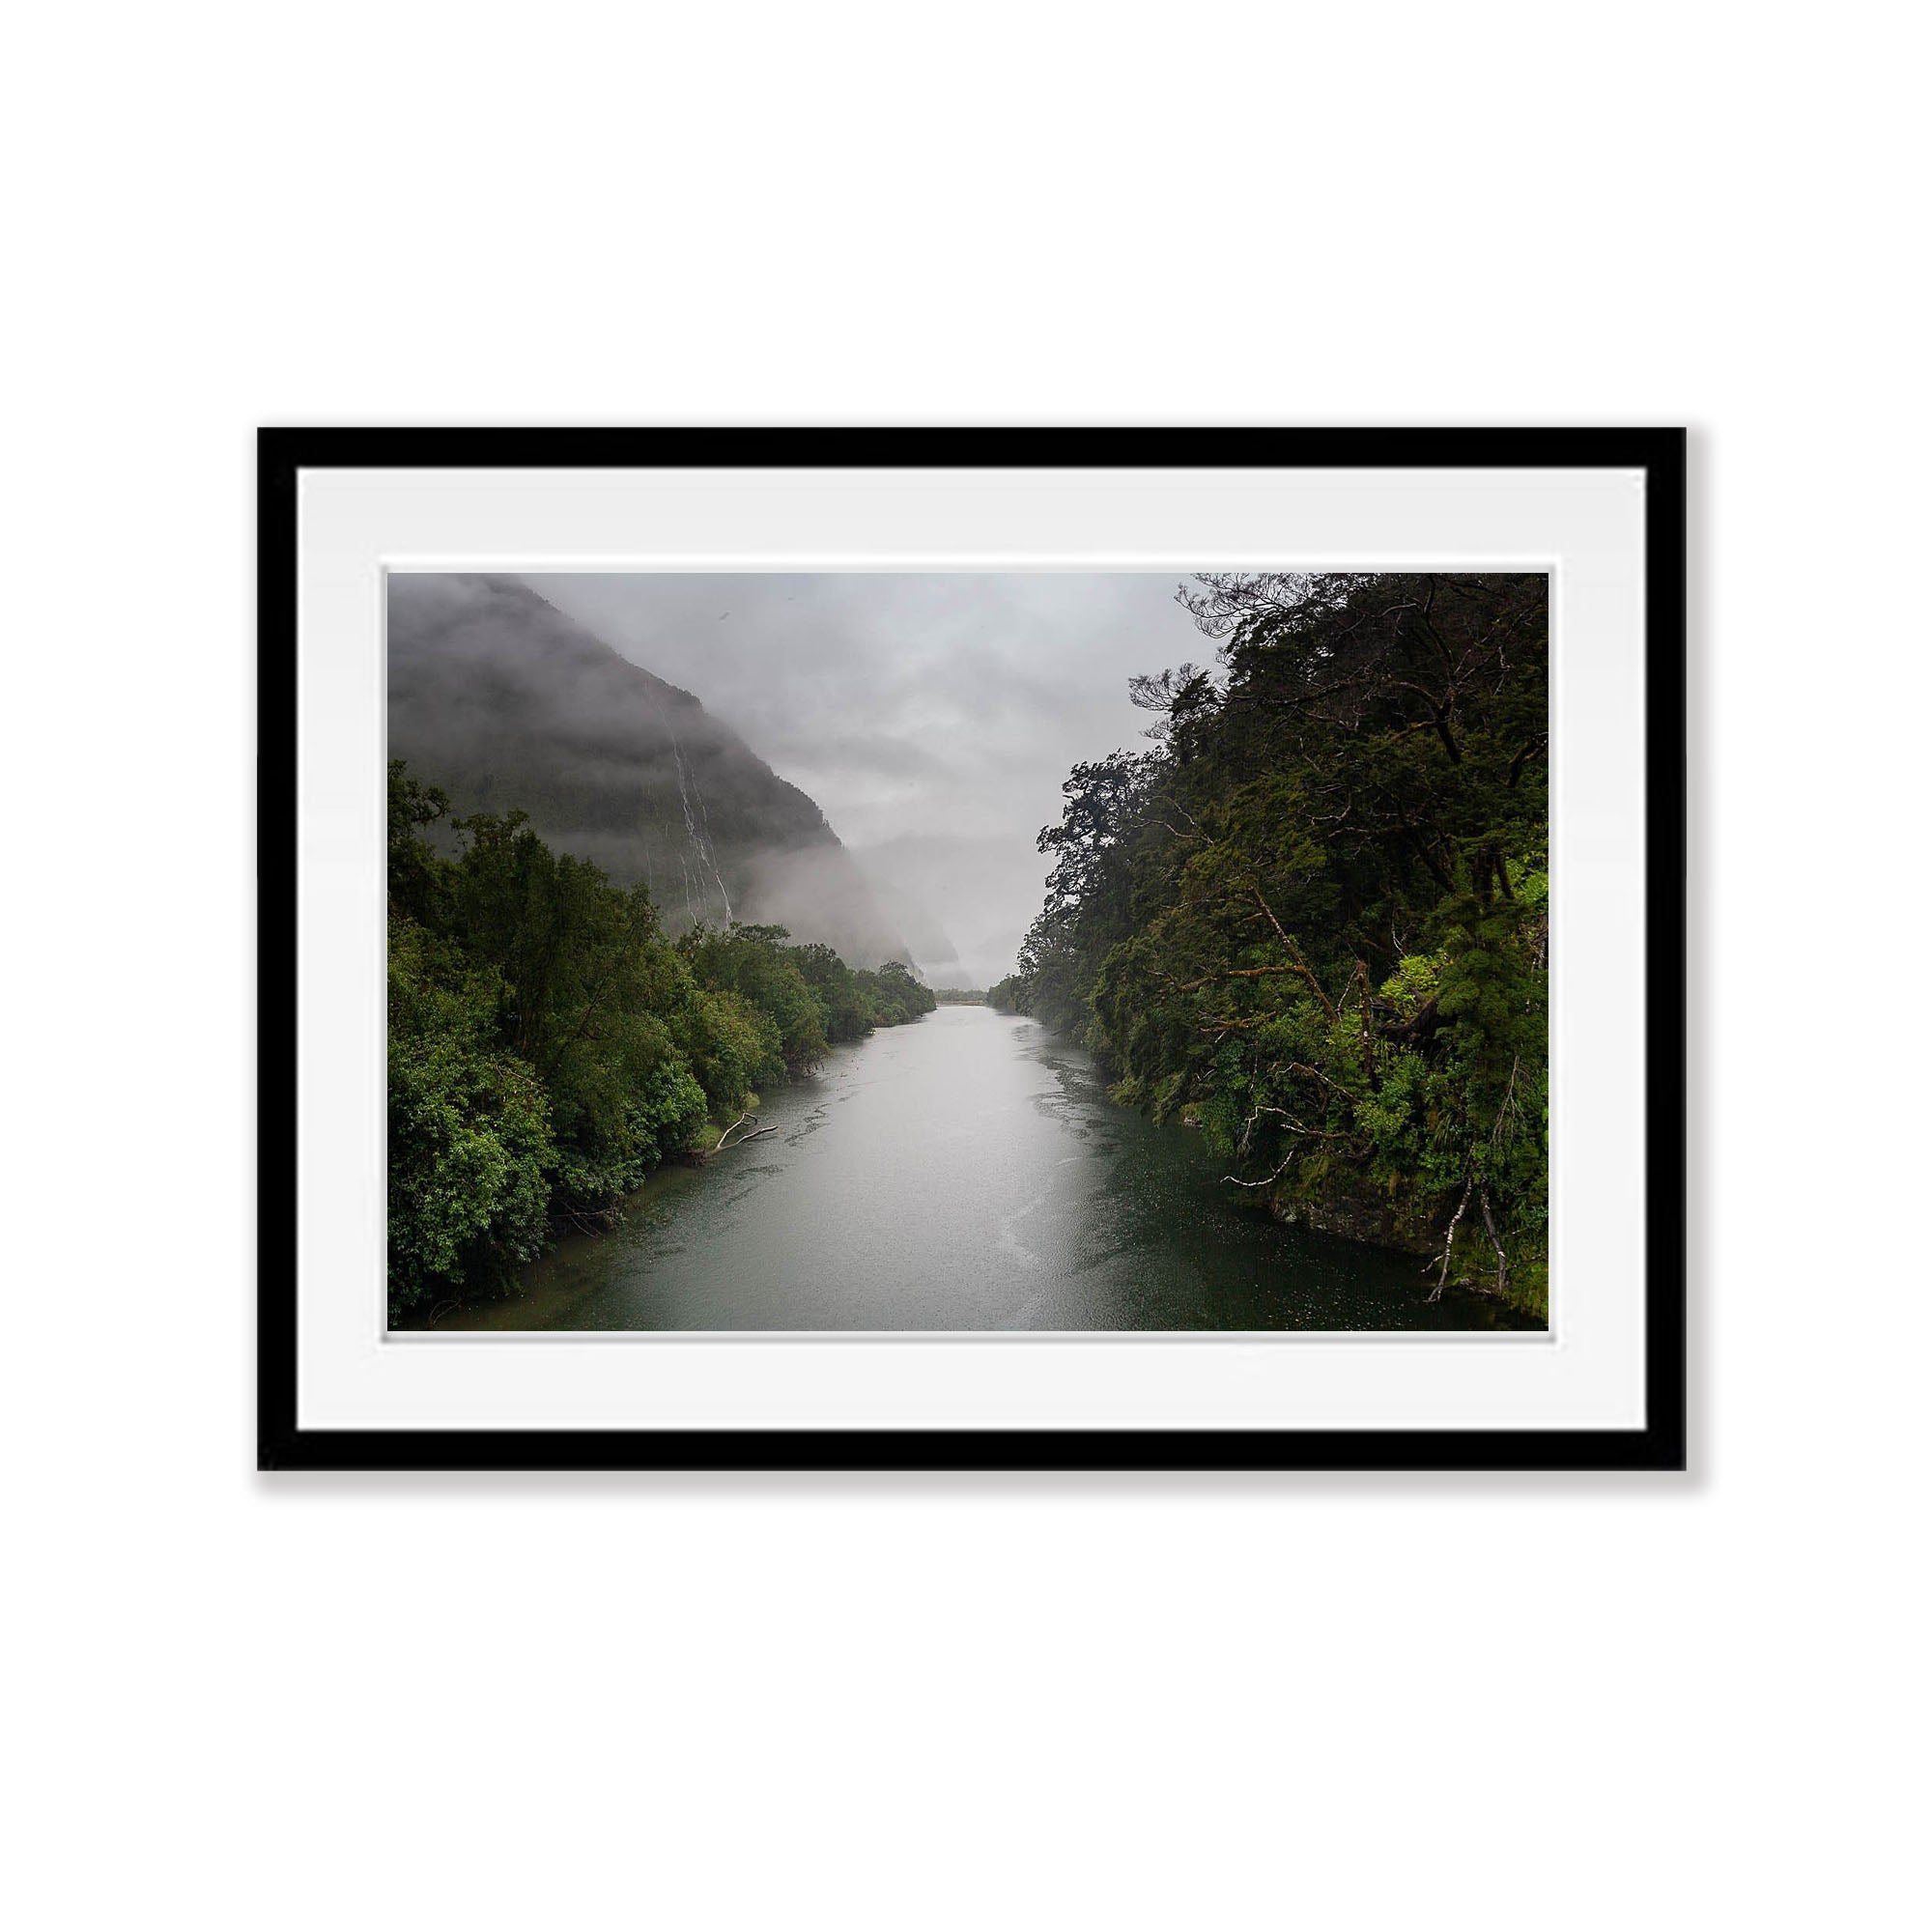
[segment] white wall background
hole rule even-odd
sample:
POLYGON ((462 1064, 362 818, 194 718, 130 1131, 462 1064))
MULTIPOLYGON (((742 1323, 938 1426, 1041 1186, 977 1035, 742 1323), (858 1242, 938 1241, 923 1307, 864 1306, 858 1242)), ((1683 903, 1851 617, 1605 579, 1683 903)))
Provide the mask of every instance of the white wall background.
POLYGON ((8 34, 5 413, 6 1181, 7 1836, 0 1889, 19 1925, 1485 1926, 1902 1924, 1924 1908, 1925 1084, 1923 136, 1916 18, 1893 6, 1060 7, 384 6, 35 9, 8 34), (251 429, 258 422, 1652 422, 1694 426, 1695 1474, 1688 1480, 283 1480, 251 1474, 250 981, 251 429))

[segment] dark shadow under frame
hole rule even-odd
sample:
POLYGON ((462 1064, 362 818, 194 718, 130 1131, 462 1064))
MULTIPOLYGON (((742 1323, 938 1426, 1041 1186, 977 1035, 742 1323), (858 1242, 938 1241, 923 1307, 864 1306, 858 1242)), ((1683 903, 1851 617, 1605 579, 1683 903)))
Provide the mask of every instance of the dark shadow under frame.
POLYGON ((1687 1452, 1686 1076, 1686 433, 1679 429, 275 429, 258 432, 258 954, 259 1036, 257 1366, 258 1466, 263 1469, 1087 1470, 1683 1470, 1687 1452), (298 1426, 295 1123, 297 475, 302 468, 723 468, 754 467, 1620 468, 1645 470, 1646 786, 1645 1427, 1632 1430, 1116 1431, 305 1430, 298 1426))

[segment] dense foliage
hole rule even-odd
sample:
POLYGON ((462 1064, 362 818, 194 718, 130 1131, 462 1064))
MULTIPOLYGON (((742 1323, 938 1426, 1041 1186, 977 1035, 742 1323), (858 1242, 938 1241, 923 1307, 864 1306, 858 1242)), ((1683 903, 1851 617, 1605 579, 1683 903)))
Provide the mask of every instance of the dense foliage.
POLYGON ((519 812, 450 819, 446 794, 413 781, 400 760, 388 770, 388 1275, 391 1314, 496 1278, 540 1251, 556 1224, 611 1226, 622 1198, 668 1156, 712 1144, 717 1127, 756 1105, 756 1091, 808 1072, 835 1043, 932 1011, 934 996, 902 965, 855 972, 826 946, 792 947, 782 927, 735 924, 667 939, 645 888, 617 889, 596 866, 550 850, 519 812), (456 836, 456 857, 440 857, 422 835, 444 820, 456 836))
POLYGON ((1039 836, 1056 867, 1014 976, 988 990, 990 1003, 1081 1034, 1110 1072, 1118 1098, 1200 1126, 1236 1170, 1230 1178, 1290 1216, 1439 1257, 1436 1285, 1461 1268, 1534 1310, 1547 1306, 1548 650, 1546 580, 1539 576, 1268 575, 1203 576, 1180 599, 1220 648, 1218 671, 1188 667, 1132 680, 1134 701, 1156 716, 1153 749, 1074 768, 1062 822, 1039 836))

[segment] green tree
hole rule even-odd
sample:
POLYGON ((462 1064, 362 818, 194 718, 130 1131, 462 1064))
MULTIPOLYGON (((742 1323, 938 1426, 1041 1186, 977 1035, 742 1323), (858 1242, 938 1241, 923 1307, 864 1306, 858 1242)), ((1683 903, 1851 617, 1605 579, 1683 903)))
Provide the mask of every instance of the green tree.
POLYGON ((547 1098, 529 1067, 495 1043, 494 1015, 497 990, 491 974, 463 974, 415 924, 398 920, 391 927, 388 1003, 388 1284, 391 1308, 402 1311, 468 1283, 493 1278, 506 1263, 529 1259, 541 1250, 547 1223, 553 1148, 547 1098))
POLYGON ((724 931, 700 925, 681 937, 677 947, 701 987, 735 994, 771 1021, 778 1030, 782 1075, 789 1077, 808 1072, 823 1061, 827 1051, 827 1009, 802 972, 782 927, 735 923, 724 931))

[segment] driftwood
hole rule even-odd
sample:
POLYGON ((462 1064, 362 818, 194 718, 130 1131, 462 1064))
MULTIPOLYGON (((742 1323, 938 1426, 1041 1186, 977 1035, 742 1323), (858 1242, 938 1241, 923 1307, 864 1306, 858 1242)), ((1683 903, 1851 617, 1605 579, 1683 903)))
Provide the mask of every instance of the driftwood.
POLYGON ((1426 1299, 1433 1303, 1438 1301, 1444 1293, 1451 1264, 1456 1229, 1468 1203, 1473 1184, 1473 1175, 1467 1179, 1461 1200, 1450 1222, 1441 1260, 1441 1270, 1435 1286, 1426 1299))
POLYGON ((780 1131, 777 1126, 756 1126, 753 1116, 746 1111, 725 1129, 715 1146, 697 1156, 700 1162, 707 1161, 723 1152, 740 1148, 754 1140, 780 1131), (748 1122, 753 1122, 753 1130, 744 1134, 735 1142, 729 1137, 748 1122))
POLYGON ((1497 1257, 1497 1268, 1495 1292, 1499 1296, 1505 1292, 1507 1264, 1504 1250, 1498 1237, 1488 1193, 1485 1186, 1479 1193, 1484 1221, 1491 1243, 1497 1257))

